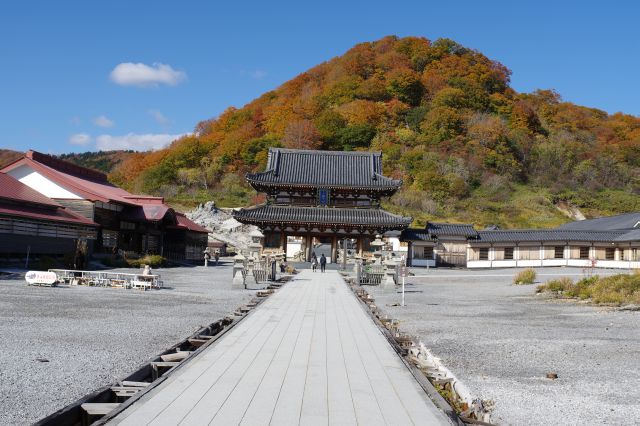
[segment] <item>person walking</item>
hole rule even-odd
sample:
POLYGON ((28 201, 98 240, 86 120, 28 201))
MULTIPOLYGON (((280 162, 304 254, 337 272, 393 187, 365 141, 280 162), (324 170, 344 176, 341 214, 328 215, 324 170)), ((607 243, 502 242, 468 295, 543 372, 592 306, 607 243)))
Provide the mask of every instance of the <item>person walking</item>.
POLYGON ((216 250, 214 254, 215 264, 215 266, 219 266, 218 265, 220 254, 218 250, 216 250))
POLYGON ((317 258, 315 257, 313 257, 311 261, 311 265, 313 273, 314 272, 316 272, 317 266, 317 258))
POLYGON ((207 267, 208 267, 208 263, 211 257, 208 247, 204 252, 204 266, 207 267))
POLYGON ((324 254, 325 253, 323 253, 320 258, 320 262, 321 272, 323 272, 324 274, 325 271, 327 260, 324 254))

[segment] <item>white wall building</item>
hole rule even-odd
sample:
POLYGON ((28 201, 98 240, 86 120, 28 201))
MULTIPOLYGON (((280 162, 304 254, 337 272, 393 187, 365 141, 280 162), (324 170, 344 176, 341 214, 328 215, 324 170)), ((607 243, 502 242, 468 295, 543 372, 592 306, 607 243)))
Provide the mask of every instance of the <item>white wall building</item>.
POLYGON ((409 257, 411 266, 464 266, 471 268, 564 266, 615 268, 640 268, 640 213, 628 213, 620 215, 568 223, 555 229, 523 230, 491 230, 475 231, 471 225, 431 223, 424 229, 409 229, 404 232, 402 239, 409 242, 409 257), (454 250, 458 252, 463 245, 465 253, 462 261, 459 254, 453 255, 454 250))

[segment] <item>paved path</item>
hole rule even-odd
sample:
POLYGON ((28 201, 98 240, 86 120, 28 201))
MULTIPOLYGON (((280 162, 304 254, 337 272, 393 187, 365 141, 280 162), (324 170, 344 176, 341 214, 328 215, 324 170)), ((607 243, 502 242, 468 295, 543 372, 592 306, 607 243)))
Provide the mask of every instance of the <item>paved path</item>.
POLYGON ((227 425, 314 425, 318 424, 361 425, 431 425, 450 424, 445 415, 432 403, 336 271, 315 272, 303 271, 222 338, 110 422, 122 425, 199 425, 204 424, 227 425))

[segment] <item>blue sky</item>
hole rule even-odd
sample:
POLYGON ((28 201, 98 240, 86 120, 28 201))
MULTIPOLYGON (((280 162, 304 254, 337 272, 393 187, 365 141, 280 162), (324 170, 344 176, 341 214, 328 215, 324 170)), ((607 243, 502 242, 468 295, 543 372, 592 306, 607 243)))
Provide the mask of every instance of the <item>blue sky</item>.
POLYGON ((519 91, 530 91, 540 88, 555 88, 566 100, 612 112, 621 111, 640 116, 639 7, 632 2, 546 1, 525 2, 489 1, 326 1, 318 2, 108 1, 3 1, 0 7, 0 147, 19 150, 34 149, 52 153, 76 152, 112 148, 142 149, 162 144, 174 136, 192 131, 198 121, 214 117, 229 106, 240 106, 320 62, 341 54, 358 42, 375 40, 389 34, 422 36, 432 39, 447 37, 503 63, 513 71, 512 86, 519 91))

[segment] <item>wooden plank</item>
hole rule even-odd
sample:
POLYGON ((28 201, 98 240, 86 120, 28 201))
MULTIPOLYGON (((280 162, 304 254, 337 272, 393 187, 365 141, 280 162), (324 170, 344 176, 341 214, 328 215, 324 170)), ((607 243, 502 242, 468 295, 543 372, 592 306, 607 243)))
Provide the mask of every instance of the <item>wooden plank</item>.
POLYGON ((208 340, 202 339, 189 338, 188 341, 191 345, 195 347, 199 347, 205 344, 208 340))
MULTIPOLYGON (((252 339, 263 330, 272 313, 268 308, 256 311, 252 317, 246 319, 217 342, 215 346, 209 348, 197 358, 191 361, 188 369, 179 375, 170 377, 158 387, 164 392, 156 392, 148 396, 144 404, 137 404, 118 416, 123 424, 137 425, 147 423, 156 418, 169 419, 174 418, 177 424, 188 412, 190 408, 188 406, 189 396, 184 394, 188 388, 196 386, 210 386, 235 359, 252 339), (177 406, 184 408, 182 414, 170 412, 177 406)), ((268 306, 268 302, 263 306, 268 306)))
POLYGON ((163 361, 170 362, 178 362, 183 360, 189 356, 192 352, 190 351, 180 351, 182 352, 171 353, 159 356, 163 361))
MULTIPOLYGON (((304 289, 298 289, 299 296, 296 301, 281 312, 281 319, 277 328, 260 350, 259 355, 249 366, 235 387, 211 421, 210 425, 236 425, 241 423, 246 411, 265 376, 267 371, 273 362, 286 336, 290 335, 288 331, 296 329, 304 313, 306 306, 304 302, 304 289)), ((275 403, 275 399, 260 399, 255 402, 260 405, 264 406, 272 411, 275 403)))
MULTIPOLYGON (((368 321, 361 321, 352 324, 356 327, 356 333, 360 338, 365 350, 369 349, 368 354, 374 356, 388 380, 388 390, 393 390, 408 417, 415 423, 430 422, 436 422, 444 417, 443 412, 438 409, 428 397, 410 372, 399 358, 382 333, 373 322, 371 318, 366 315, 368 321)), ((348 312, 353 313, 357 310, 362 313, 364 308, 353 296, 352 301, 355 306, 348 312)))
POLYGON ((82 403, 81 408, 87 415, 92 416, 99 416, 104 415, 117 408, 121 403, 82 403))
POLYGON ((151 383, 146 382, 128 381, 123 381, 122 384, 123 386, 142 387, 146 387, 150 385, 151 383))
POLYGON ((328 405, 327 367, 326 326, 326 285, 318 286, 320 291, 317 297, 316 317, 315 317, 310 350, 307 366, 303 399, 299 420, 300 424, 326 424, 329 418, 328 405))
POLYGON ((449 424, 448 420, 435 408, 406 367, 339 275, 333 270, 323 274, 304 271, 293 280, 251 312, 239 325, 208 346, 197 356, 113 419, 111 423, 124 425, 225 424, 265 425, 306 424, 449 424))
POLYGON ((151 365, 156 367, 159 368, 171 368, 176 366, 179 365, 179 362, 171 362, 160 361, 156 362, 151 362, 151 365))
MULTIPOLYGON (((317 297, 319 290, 319 286, 314 286, 310 296, 316 300, 305 313, 301 330, 287 371, 283 381, 270 423, 274 425, 297 424, 299 420, 303 400, 307 368, 317 308, 317 297)), ((306 285, 313 285, 311 282, 306 285)))
POLYGON ((340 329, 343 325, 339 323, 337 310, 339 304, 337 299, 340 297, 336 290, 336 284, 331 284, 326 294, 327 296, 326 306, 327 314, 326 318, 327 336, 327 362, 328 398, 329 424, 353 425, 357 424, 357 420, 343 350, 340 333, 340 329))
MULTIPOLYGON (((365 370, 361 356, 355 343, 355 337, 352 329, 348 325, 349 318, 347 316, 344 303, 339 303, 336 307, 336 317, 338 322, 341 326, 339 329, 341 345, 351 392, 352 400, 358 424, 369 425, 385 425, 383 414, 365 370)), ((342 296, 339 300, 345 295, 342 292, 342 296)))
MULTIPOLYGON (((290 292, 287 296, 288 302, 278 307, 273 307, 274 313, 272 321, 268 323, 263 332, 258 336, 253 341, 224 373, 214 386, 210 387, 188 414, 183 420, 185 424, 208 424, 222 407, 250 368, 252 364, 258 361, 258 355, 263 356, 263 349, 268 350, 270 340, 277 339, 277 331, 290 323, 289 316, 282 312, 292 312, 299 305, 300 299, 290 292)), ((224 421, 223 424, 231 424, 224 421)))
POLYGON ((257 390, 251 399, 250 404, 241 420, 241 424, 254 426, 257 425, 268 425, 270 421, 281 390, 282 384, 287 372, 304 324, 304 317, 311 307, 312 299, 309 295, 313 288, 309 285, 301 289, 305 293, 303 309, 299 310, 291 322, 294 325, 288 329, 257 390))

